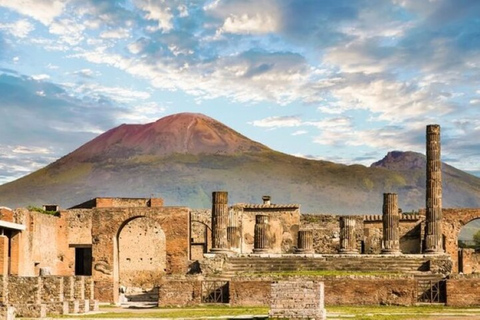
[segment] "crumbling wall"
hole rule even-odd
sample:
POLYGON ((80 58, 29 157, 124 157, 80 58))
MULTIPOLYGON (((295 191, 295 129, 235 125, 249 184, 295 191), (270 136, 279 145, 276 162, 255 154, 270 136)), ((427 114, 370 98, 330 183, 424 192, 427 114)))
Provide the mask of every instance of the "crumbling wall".
POLYGON ((11 271, 13 274, 29 276, 39 275, 40 268, 47 268, 52 274, 63 275, 72 274, 72 261, 68 259, 68 235, 67 224, 64 216, 56 216, 18 208, 15 212, 15 222, 26 226, 26 230, 16 234, 11 240, 11 271))
POLYGON ((1 276, 0 279, 0 294, 2 305, 9 307, 14 307, 18 316, 25 317, 39 318, 44 317, 48 314, 53 315, 58 315, 70 313, 83 313, 92 310, 98 310, 98 303, 93 296, 93 282, 91 277, 65 276, 30 277, 8 276, 1 276))
POLYGON ((211 209, 195 209, 191 211, 191 255, 190 260, 203 260, 203 254, 207 252, 211 249, 212 240, 211 221, 211 209))
POLYGON ((447 295, 446 304, 447 306, 458 307, 463 307, 480 306, 480 275, 476 274, 469 275, 451 275, 446 284, 446 291, 447 295))
POLYGON ((118 242, 119 248, 118 252, 119 256, 119 282, 121 286, 140 288, 147 290, 157 286, 166 269, 166 243, 165 234, 158 223, 151 219, 144 217, 139 217, 128 222, 120 231, 118 238, 118 242))
POLYGON ((201 299, 202 281, 193 277, 192 279, 166 279, 160 284, 159 291, 159 300, 158 305, 159 307, 170 306, 192 306, 201 304, 201 299))
POLYGON ((166 265, 165 269, 166 274, 179 273, 185 274, 188 268, 190 233, 190 213, 188 208, 182 207, 165 207, 147 208, 99 208, 93 209, 92 230, 92 253, 95 260, 93 267, 93 275, 95 282, 95 295, 100 301, 111 302, 118 302, 118 281, 119 277, 117 252, 118 248, 118 235, 123 226, 131 220, 140 217, 146 217, 154 221, 158 224, 165 234, 166 265))
POLYGON ((269 251, 273 253, 293 253, 297 244, 297 235, 300 225, 300 214, 298 205, 271 205, 265 204, 263 205, 236 205, 232 207, 231 214, 235 217, 236 223, 234 226, 240 227, 242 235, 241 242, 241 253, 252 253, 254 246, 254 240, 255 218, 259 214, 268 216, 268 229, 267 236, 269 245, 269 251))
POLYGON ((473 220, 480 218, 480 208, 461 208, 459 209, 443 209, 443 216, 442 225, 444 242, 446 253, 450 255, 452 259, 453 265, 453 272, 459 272, 458 253, 458 238, 461 228, 473 220))
POLYGON ((462 248, 459 252, 459 260, 460 258, 459 264, 461 267, 459 271, 464 274, 480 273, 480 252, 476 252, 475 249, 470 249, 462 248))
POLYGON ((270 302, 271 294, 271 285, 272 281, 267 280, 263 281, 255 280, 235 281, 237 280, 232 280, 229 285, 229 289, 230 303, 231 306, 243 306, 247 307, 258 306, 268 306, 270 302))

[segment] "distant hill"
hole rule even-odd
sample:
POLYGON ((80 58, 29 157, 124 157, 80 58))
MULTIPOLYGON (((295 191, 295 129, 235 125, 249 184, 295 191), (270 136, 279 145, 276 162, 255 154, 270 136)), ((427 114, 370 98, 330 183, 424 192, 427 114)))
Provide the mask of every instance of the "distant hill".
MULTIPOLYGON (((361 165, 342 165, 331 162, 310 160, 283 154, 251 140, 213 119, 200 114, 182 113, 163 118, 153 123, 142 125, 122 125, 106 132, 50 165, 20 179, 0 186, 0 205, 14 207, 47 203, 56 203, 66 208, 98 196, 141 197, 159 196, 164 198, 166 205, 182 205, 194 208, 207 208, 211 206, 211 191, 228 190, 230 203, 243 202, 259 203, 262 195, 271 195, 273 203, 299 203, 303 213, 381 214, 383 192, 398 192, 400 205, 404 211, 423 209, 425 201, 425 157, 418 153, 393 151, 369 168, 361 165)), ((443 202, 445 207, 480 207, 480 179, 447 165, 443 165, 443 183, 444 187, 443 202)))

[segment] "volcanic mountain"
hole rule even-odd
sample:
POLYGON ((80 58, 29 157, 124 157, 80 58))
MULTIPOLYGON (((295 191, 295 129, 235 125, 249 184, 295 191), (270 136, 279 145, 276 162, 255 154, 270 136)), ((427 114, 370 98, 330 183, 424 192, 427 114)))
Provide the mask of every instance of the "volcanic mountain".
MULTIPOLYGON (((166 205, 181 205, 196 208, 207 208, 211 206, 211 191, 229 190, 229 202, 260 202, 262 195, 271 195, 274 203, 300 203, 303 213, 380 214, 382 209, 382 192, 395 192, 399 194, 400 207, 405 211, 418 209, 424 207, 425 197, 425 156, 411 152, 390 152, 386 157, 369 168, 361 165, 343 165, 325 161, 310 160, 283 154, 251 140, 211 118, 200 114, 182 113, 163 118, 153 123, 142 125, 122 125, 106 132, 50 165, 20 179, 0 186, 0 204, 12 207, 56 203, 64 207, 70 207, 95 197, 109 196, 122 197, 164 197, 166 205)), ((444 207, 480 207, 480 179, 444 164, 443 169, 444 192, 443 199, 444 207)))

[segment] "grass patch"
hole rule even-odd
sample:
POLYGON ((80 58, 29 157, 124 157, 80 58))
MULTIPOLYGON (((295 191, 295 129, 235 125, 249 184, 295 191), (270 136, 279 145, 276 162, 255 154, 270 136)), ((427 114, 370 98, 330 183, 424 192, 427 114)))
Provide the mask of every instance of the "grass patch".
MULTIPOLYGON (((106 313, 94 314, 89 314, 85 317, 92 318, 96 318, 100 319, 107 318, 133 318, 131 317, 140 318, 198 318, 228 316, 255 315, 268 315, 269 307, 242 307, 214 306, 206 305, 204 306, 176 308, 154 308, 147 311, 143 310, 140 312, 136 309, 122 311, 118 312, 110 312, 108 305, 106 309, 105 311, 103 306, 99 309, 106 313)), ((68 315, 70 319, 73 315, 68 315)), ((77 316, 80 318, 83 316, 77 316)))
POLYGON ((327 277, 340 276, 377 276, 398 275, 402 274, 398 272, 368 271, 355 271, 333 270, 300 270, 298 271, 289 271, 267 272, 260 272, 242 273, 242 275, 255 277, 256 276, 260 277, 263 276, 281 277, 294 276, 323 276, 327 277))
POLYGON ((354 317, 348 317, 357 320, 361 320, 365 319, 378 320, 403 319, 436 319, 440 314, 445 315, 459 316, 480 315, 480 309, 447 307, 442 305, 426 305, 424 306, 326 306, 327 311, 330 315, 329 318, 335 318, 335 315, 351 315, 354 317))

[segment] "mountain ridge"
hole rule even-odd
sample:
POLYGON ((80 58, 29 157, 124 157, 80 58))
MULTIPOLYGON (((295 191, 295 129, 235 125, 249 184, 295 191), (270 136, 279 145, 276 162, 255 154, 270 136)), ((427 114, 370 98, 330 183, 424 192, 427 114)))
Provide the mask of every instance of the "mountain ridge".
MULTIPOLYGON (((370 166, 337 164, 333 162, 300 158, 273 150, 240 134, 234 130, 207 116, 191 113, 183 113, 166 117, 145 125, 121 125, 102 134, 62 158, 31 174, 9 183, 0 186, 0 204, 10 207, 56 203, 64 207, 70 207, 95 197, 107 196, 120 197, 140 197, 159 196, 164 198, 166 205, 180 205, 195 208, 207 208, 211 206, 211 191, 229 190, 229 203, 242 202, 260 203, 262 195, 271 195, 273 203, 300 203, 304 213, 371 214, 381 214, 383 192, 395 192, 399 194, 399 204, 404 211, 417 210, 424 207, 425 197, 425 156, 417 153, 394 151, 370 166)), ((480 207, 480 179, 444 164, 444 207, 480 207)))

